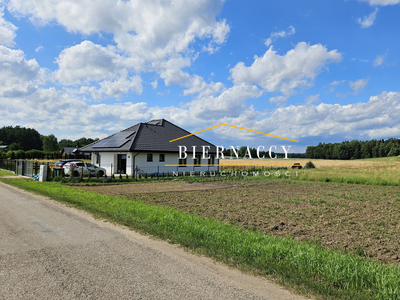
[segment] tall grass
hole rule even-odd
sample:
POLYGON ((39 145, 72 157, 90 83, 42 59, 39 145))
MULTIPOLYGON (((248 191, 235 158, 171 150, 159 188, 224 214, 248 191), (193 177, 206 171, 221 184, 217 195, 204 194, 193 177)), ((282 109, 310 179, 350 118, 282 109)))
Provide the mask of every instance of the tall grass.
POLYGON ((97 217, 104 218, 182 245, 236 267, 249 270, 262 275, 273 275, 285 284, 296 285, 314 293, 330 299, 400 299, 400 266, 387 266, 359 256, 331 251, 316 245, 301 243, 288 238, 277 238, 245 230, 209 219, 157 206, 153 206, 137 201, 132 201, 118 197, 113 197, 70 188, 59 183, 49 182, 45 183, 21 180, 7 179, 0 179, 2 181, 74 206, 92 213, 97 217))
POLYGON ((341 169, 314 169, 302 170, 298 171, 298 176, 293 176, 289 179, 295 180, 316 181, 334 182, 338 183, 361 184, 371 185, 388 186, 386 185, 395 186, 400 186, 400 172, 387 170, 382 171, 378 170, 347 170, 345 168, 341 169))

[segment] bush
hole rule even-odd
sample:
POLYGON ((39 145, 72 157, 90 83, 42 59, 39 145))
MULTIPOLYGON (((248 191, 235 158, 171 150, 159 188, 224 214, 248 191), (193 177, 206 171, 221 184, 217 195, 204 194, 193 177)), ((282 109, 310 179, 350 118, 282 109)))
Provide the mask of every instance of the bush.
POLYGON ((314 168, 315 168, 315 165, 310 161, 306 163, 305 168, 309 169, 314 168))

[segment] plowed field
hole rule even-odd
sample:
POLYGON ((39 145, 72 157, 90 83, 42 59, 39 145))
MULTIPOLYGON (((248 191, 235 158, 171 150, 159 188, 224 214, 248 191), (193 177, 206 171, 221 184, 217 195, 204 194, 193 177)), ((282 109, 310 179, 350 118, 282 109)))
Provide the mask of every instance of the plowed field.
POLYGON ((276 236, 289 236, 298 240, 319 243, 325 247, 345 251, 349 251, 387 263, 400 263, 400 187, 392 186, 374 186, 328 183, 302 182, 282 180, 252 181, 235 181, 235 184, 166 182, 137 183, 107 186, 83 186, 75 187, 103 194, 123 196, 133 200, 138 200, 155 205, 167 206, 181 211, 216 219, 226 223, 276 236))

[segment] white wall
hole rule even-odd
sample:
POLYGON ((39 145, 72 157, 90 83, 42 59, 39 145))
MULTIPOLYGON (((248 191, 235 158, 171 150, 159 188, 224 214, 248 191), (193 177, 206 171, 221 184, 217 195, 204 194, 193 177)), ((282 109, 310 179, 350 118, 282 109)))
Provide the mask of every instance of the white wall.
MULTIPOLYGON (((134 152, 100 152, 101 159, 99 165, 107 170, 107 175, 110 176, 116 173, 118 154, 127 154, 127 164, 126 173, 131 176, 135 173, 135 167, 137 167, 139 173, 149 173, 147 174, 158 172, 163 173, 176 171, 180 172, 201 171, 218 171, 218 166, 210 167, 206 166, 196 167, 192 166, 182 167, 173 166, 175 167, 164 166, 167 164, 179 164, 178 153, 164 153, 165 157, 165 162, 159 162, 160 153, 152 153, 153 157, 153 162, 147 162, 147 153, 141 152, 142 153, 134 152)), ((194 160, 189 152, 186 163, 187 165, 194 164, 194 160)), ((208 159, 201 159, 201 164, 208 164, 208 159)), ((92 158, 92 163, 96 164, 95 161, 95 156, 93 153, 92 158)), ((219 162, 216 158, 214 164, 218 164, 219 162)))

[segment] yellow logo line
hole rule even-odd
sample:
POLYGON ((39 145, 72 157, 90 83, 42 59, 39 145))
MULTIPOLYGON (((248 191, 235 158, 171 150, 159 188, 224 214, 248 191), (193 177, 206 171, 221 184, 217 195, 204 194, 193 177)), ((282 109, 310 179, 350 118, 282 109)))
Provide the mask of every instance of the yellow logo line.
POLYGON ((221 126, 228 126, 230 127, 248 131, 257 133, 265 135, 274 137, 291 141, 295 142, 299 142, 299 141, 287 138, 261 132, 253 130, 240 127, 222 123, 221 124, 210 127, 203 130, 198 131, 194 133, 181 137, 171 140, 168 142, 172 142, 191 136, 205 131, 221 126))

